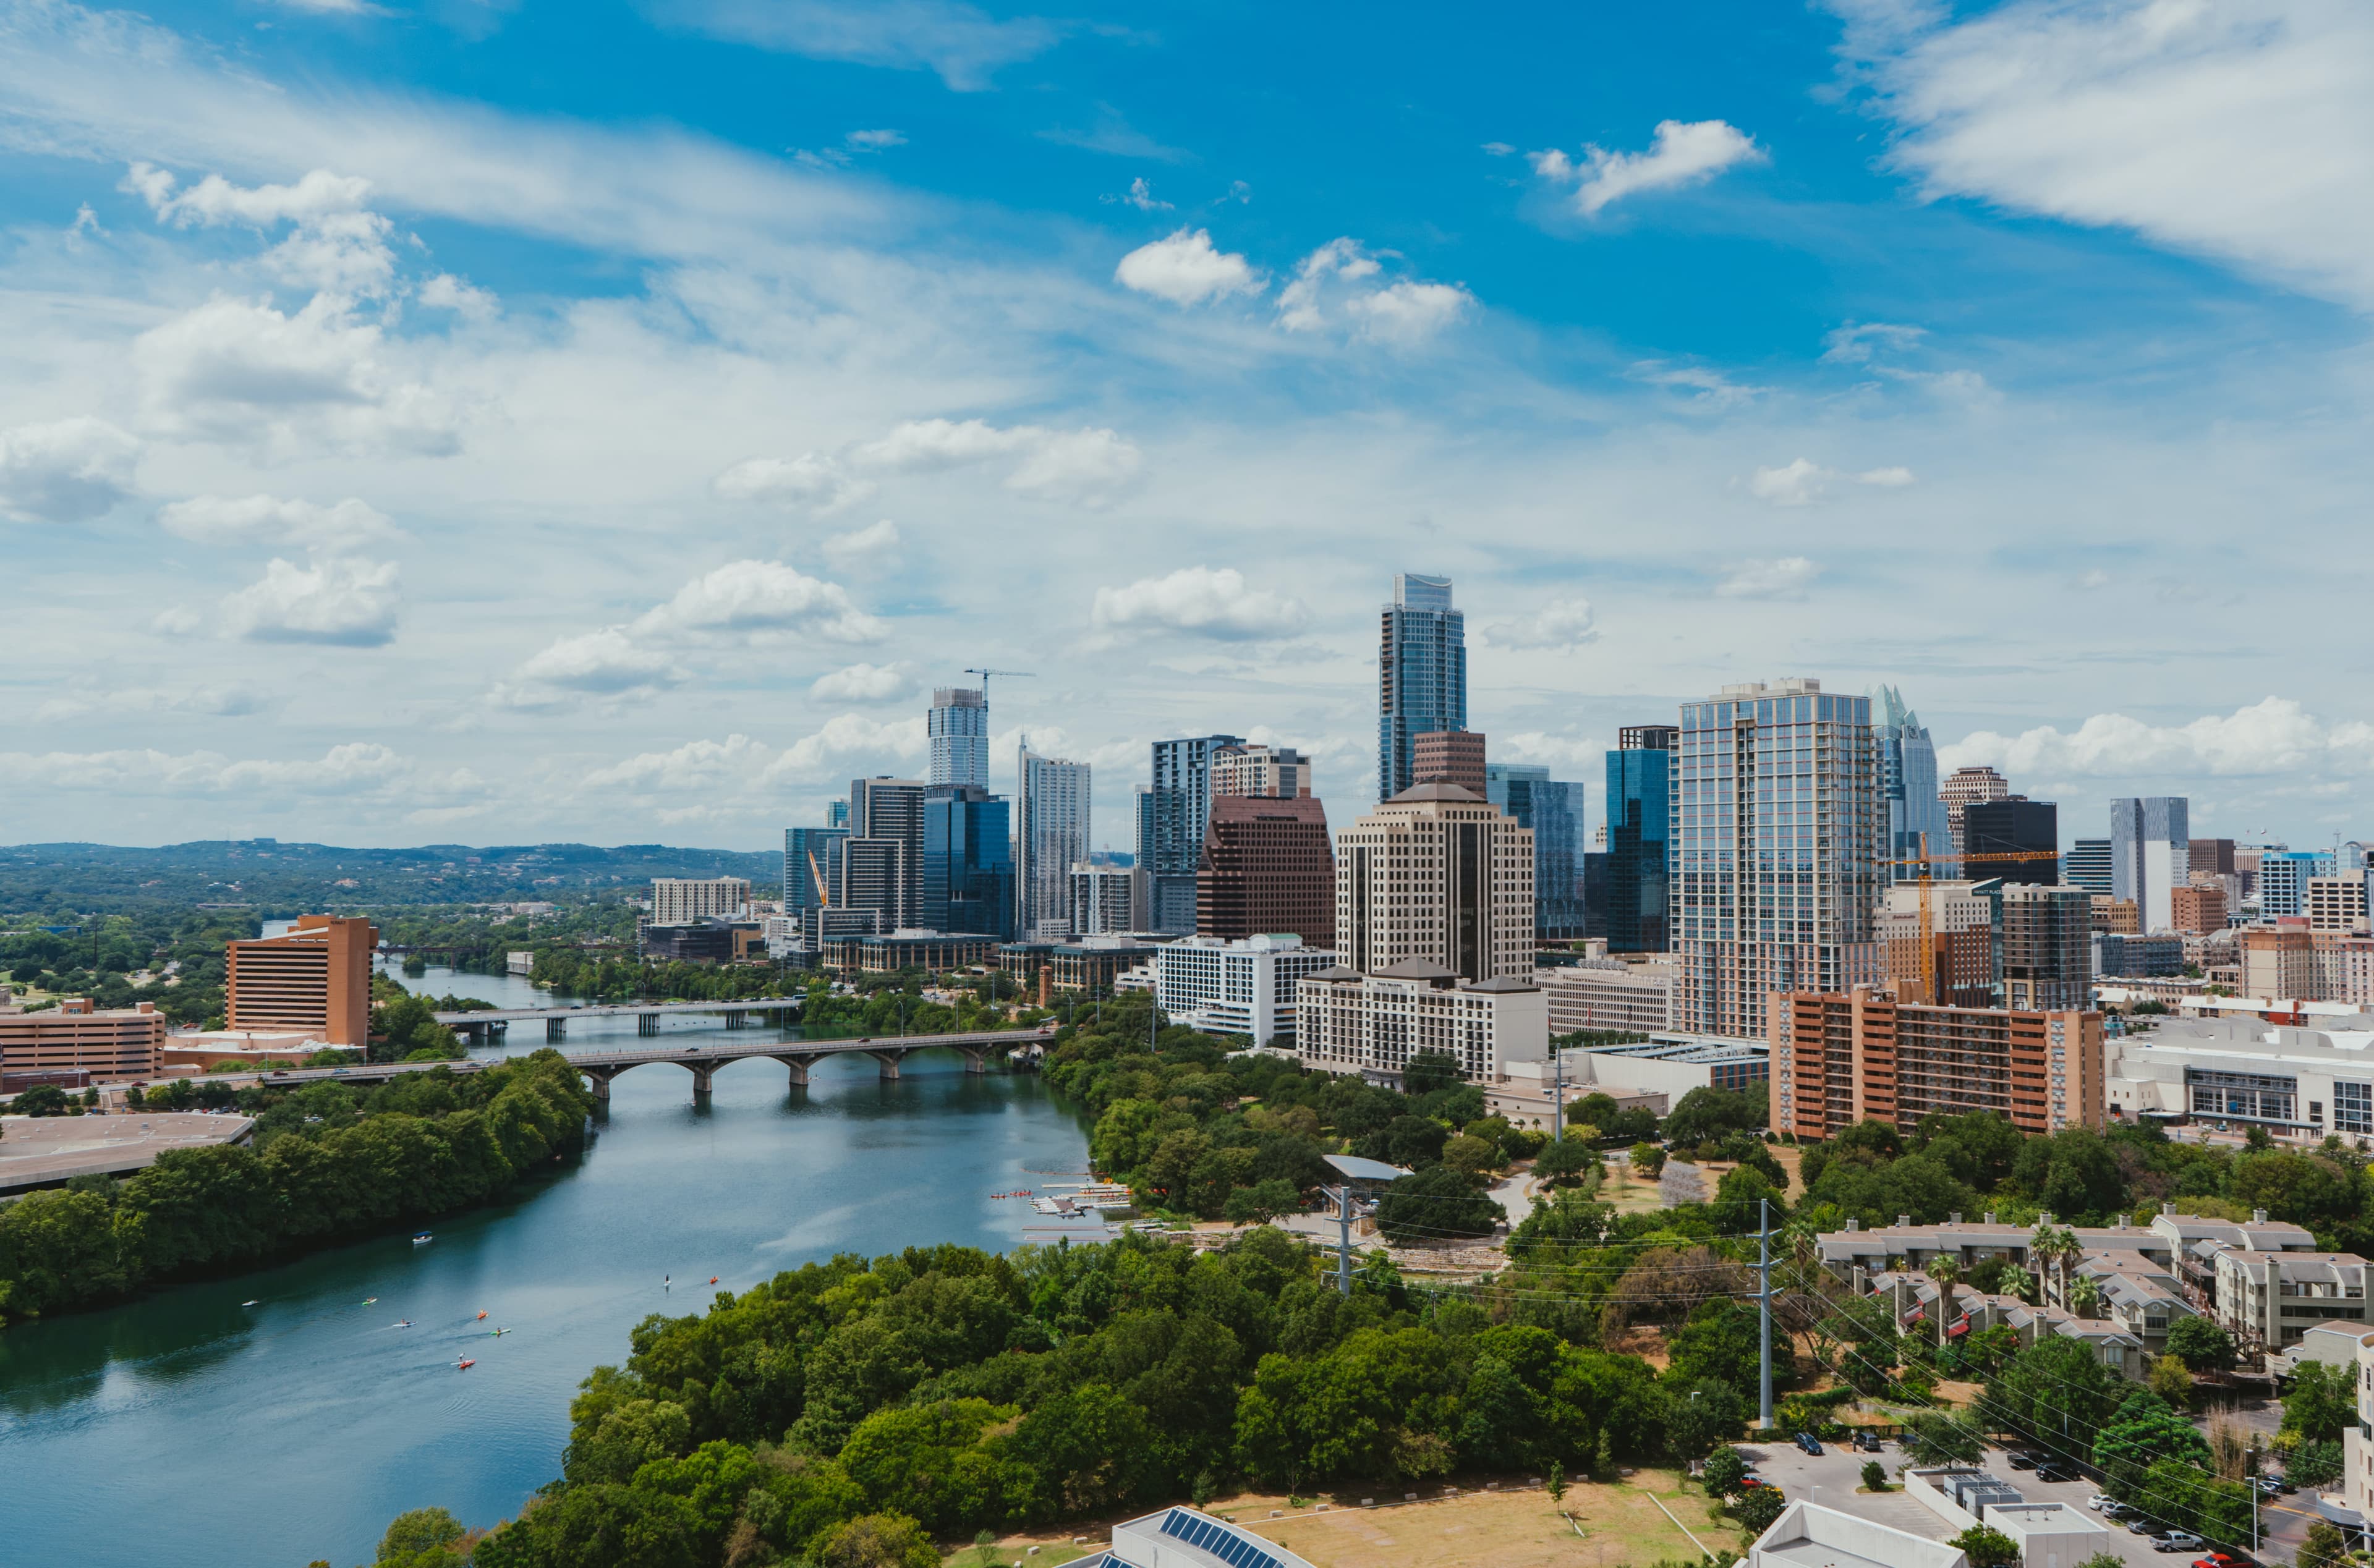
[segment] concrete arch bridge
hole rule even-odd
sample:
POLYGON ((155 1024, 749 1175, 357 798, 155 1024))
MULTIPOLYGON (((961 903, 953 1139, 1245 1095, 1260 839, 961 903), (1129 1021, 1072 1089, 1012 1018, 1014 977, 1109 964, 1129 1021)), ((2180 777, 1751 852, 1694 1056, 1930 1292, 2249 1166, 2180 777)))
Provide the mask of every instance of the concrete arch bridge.
POLYGON ((1054 1031, 1052 1023, 1037 1030, 927 1035, 839 1040, 803 1040, 691 1047, 651 1047, 568 1054, 569 1063, 589 1081, 598 1102, 608 1103, 611 1082, 619 1073, 648 1064, 674 1064, 692 1072, 696 1097, 709 1095, 718 1069, 751 1058, 763 1058, 784 1063, 793 1085, 806 1085, 812 1066, 829 1056, 865 1055, 876 1059, 883 1080, 899 1079, 902 1059, 919 1049, 952 1049, 964 1056, 968 1073, 986 1072, 990 1059, 1024 1046, 1043 1045, 1054 1031))

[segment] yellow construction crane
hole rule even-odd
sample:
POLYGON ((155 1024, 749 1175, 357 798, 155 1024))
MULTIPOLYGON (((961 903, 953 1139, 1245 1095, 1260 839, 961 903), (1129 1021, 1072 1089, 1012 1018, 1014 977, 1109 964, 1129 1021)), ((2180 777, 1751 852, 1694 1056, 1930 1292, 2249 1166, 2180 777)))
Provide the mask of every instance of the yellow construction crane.
POLYGON ((2059 859, 2059 850, 1958 853, 1932 856, 1927 834, 1920 835, 1921 851, 1917 858, 1879 861, 1883 866, 1918 866, 1919 940, 1923 1000, 1933 1005, 1941 1000, 1937 985, 1932 906, 1933 865, 1939 860, 1964 863, 2031 861, 2059 859))

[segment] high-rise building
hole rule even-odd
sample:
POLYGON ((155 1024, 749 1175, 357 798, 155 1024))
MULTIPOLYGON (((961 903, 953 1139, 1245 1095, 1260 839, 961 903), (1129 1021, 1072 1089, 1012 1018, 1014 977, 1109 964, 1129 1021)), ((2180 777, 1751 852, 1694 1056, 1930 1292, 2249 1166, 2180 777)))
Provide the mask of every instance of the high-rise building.
POLYGON ((783 912, 787 917, 806 909, 832 907, 840 844, 850 837, 846 825, 832 827, 805 827, 785 829, 783 912))
POLYGON ((1571 941, 1586 935, 1581 883, 1584 789, 1581 783, 1552 780, 1547 767, 1509 764, 1485 765, 1484 797, 1535 836, 1535 926, 1537 939, 1551 942, 1571 941))
POLYGON ((2196 872, 2192 883, 2171 890, 2171 929, 2178 932, 2187 934, 2204 934, 2227 929, 2225 890, 2213 882, 2204 884, 2196 872))
POLYGON ((1082 937, 1130 932, 1138 930, 1144 900, 1144 872, 1138 868, 1085 861, 1075 862, 1070 872, 1073 931, 1082 937))
POLYGON ((1488 802, 1453 785, 1416 785, 1362 817, 1341 834, 1337 842, 1335 947, 1344 963, 1365 976, 1410 961, 1425 961, 1470 982, 1530 976, 1534 951, 1534 836, 1488 802))
POLYGON ((1314 793, 1310 760, 1295 749, 1252 743, 1216 748, 1210 759, 1210 788, 1213 795, 1307 798, 1314 793))
MULTIPOLYGON (((1914 860, 1925 852, 1942 863, 1957 849, 1957 827, 1940 796, 1935 753, 1930 733, 1894 686, 1879 687, 1873 738, 1878 751, 1880 786, 1888 819, 1888 859, 1895 861, 1914 860)), ((1893 881, 1917 880, 1922 868, 1899 863, 1889 868, 1893 881)), ((1933 867, 1932 875, 1954 875, 1950 864, 1933 867)))
POLYGON ((2312 878, 2333 875, 2335 858, 2328 851, 2272 850, 2262 853, 2260 860, 2257 883, 2261 919, 2271 920, 2283 917, 2306 915, 2309 883, 2312 878))
POLYGON ((1213 800, 1197 878, 1196 934, 1232 942, 1266 934, 1292 933, 1312 950, 1330 950, 1334 939, 1335 884, 1334 860, 1322 803, 1316 799, 1221 795, 1213 800))
POLYGON ((1016 840, 1018 934, 1025 938, 1075 930, 1070 868, 1088 858, 1091 823, 1091 766, 1044 756, 1031 751, 1026 738, 1018 748, 1017 775, 1018 824, 1016 840))
POLYGON ((1481 734, 1461 730, 1419 732, 1414 739, 1412 770, 1415 782, 1442 782, 1453 784, 1481 798, 1486 792, 1486 738, 1481 734))
POLYGON ((2189 801, 2180 797, 2123 798, 2110 802, 2112 897, 2135 902, 2145 935, 2173 930, 2172 889, 2189 884, 2189 801))
POLYGON ((850 819, 850 802, 845 798, 832 800, 829 804, 827 826, 844 830, 848 827, 850 819))
POLYGON ((1897 884, 1887 888, 1878 926, 1883 955, 1883 983, 1902 1001, 1971 1007, 1987 1007, 1996 1003, 1999 883, 1955 880, 1933 881, 1924 895, 1917 885, 1897 884), (1928 963, 1922 963, 1922 904, 1927 904, 1928 963))
POLYGON ((2237 873, 2238 868, 2236 861, 2237 847, 2235 840, 2228 838, 2196 838, 2190 839, 2188 861, 2191 870, 2195 872, 2211 872, 2222 875, 2237 873))
POLYGON ((2310 931, 2363 935, 2368 933, 2368 877, 2364 870, 2313 876, 2308 883, 2300 912, 2308 916, 2310 931))
POLYGON ((2091 965, 2091 896, 2085 889, 2067 885, 2005 884, 2001 892, 2001 968, 2003 993, 1997 1004, 2018 1010, 2055 1012, 2087 1009, 2092 1006, 2091 965))
POLYGON ((841 909, 878 911, 889 930, 918 926, 921 897, 924 831, 924 803, 929 786, 920 781, 882 777, 852 780, 849 838, 838 847, 841 873, 833 904, 841 909))
POLYGON ((1619 749, 1606 753, 1604 933, 1611 952, 1663 952, 1670 946, 1668 868, 1671 765, 1680 732, 1677 727, 1659 724, 1624 727, 1619 733, 1619 749))
POLYGON ((2056 803, 2021 799, 1970 802, 1964 810, 1958 842, 1962 854, 2041 853, 2054 857, 2047 860, 1989 862, 1974 860, 1963 870, 1972 878, 1999 880, 2008 884, 2052 885, 2061 882, 2056 803))
POLYGON ((1297 987, 1302 977, 1332 967, 1335 954, 1307 943, 1289 933, 1254 934, 1240 940, 1200 934, 1160 945, 1148 959, 1158 1003, 1166 1019, 1205 1033, 1243 1036, 1253 1046, 1264 1046, 1295 1032, 1297 987))
POLYGON ((280 935, 227 943, 226 1025, 231 1031, 300 1032, 332 1046, 364 1046, 368 1036, 370 961, 378 941, 377 930, 368 919, 307 915, 280 935))
POLYGON ((1760 1037, 1765 1032, 1765 998, 1779 991, 1843 992, 1880 976, 1875 924, 1888 820, 1879 792, 1869 697, 1823 694, 1817 680, 1792 677, 1771 684, 1737 685, 1682 708, 1671 831, 1674 933, 1681 963, 1676 1026, 1692 1032, 1760 1037))
POLYGON ((1378 784, 1380 802, 1389 800, 1416 783, 1415 741, 1420 733, 1465 730, 1466 713, 1463 615, 1453 607, 1451 579, 1404 573, 1394 579, 1394 599, 1381 610, 1378 784))
POLYGON ((1847 993, 1793 993, 1773 998, 1772 1061, 1773 1128, 1803 1138, 1828 1139, 1865 1119, 1878 1120, 1909 1134, 1925 1115, 1992 1111, 2032 1135, 2104 1125, 2106 1102, 2102 1022, 2098 1012, 1963 1008, 1900 1003, 1886 989, 1858 988, 1847 993))
POLYGON ((1136 864, 1147 873, 1148 915, 1153 931, 1184 935, 1194 930, 1197 874, 1212 798, 1210 776, 1213 755, 1222 748, 1244 746, 1241 736, 1217 734, 1152 743, 1151 784, 1139 797, 1136 864))
POLYGON ((933 931, 990 935, 1003 941, 1012 938, 1016 907, 1008 802, 975 786, 931 786, 923 805, 923 859, 917 925, 933 931))
POLYGON ((33 1012, 14 1001, 7 988, 0 988, 0 1092, 13 1092, 47 1082, 63 1085, 152 1077, 158 1071, 159 1051, 169 1040, 168 1019, 145 1000, 125 1010, 100 1010, 90 998, 66 998, 33 1012))
POLYGON ((746 878, 725 877, 700 879, 655 878, 652 882, 651 926, 690 925, 705 919, 731 917, 746 909, 750 900, 751 884, 746 878))
POLYGON ((1971 803, 2013 798, 2006 780, 1991 766, 1976 766, 1958 768, 1939 785, 1939 795, 1946 810, 1948 830, 1955 837, 1955 848, 1958 850, 1964 811, 1971 803))
POLYGON ((985 689, 936 688, 927 721, 930 752, 928 781, 935 785, 969 786, 988 789, 988 713, 985 689))
POLYGON ((2064 880, 2068 883, 2105 896, 2111 896, 2110 842, 2108 838, 2081 838, 2074 841, 2063 860, 2064 880))

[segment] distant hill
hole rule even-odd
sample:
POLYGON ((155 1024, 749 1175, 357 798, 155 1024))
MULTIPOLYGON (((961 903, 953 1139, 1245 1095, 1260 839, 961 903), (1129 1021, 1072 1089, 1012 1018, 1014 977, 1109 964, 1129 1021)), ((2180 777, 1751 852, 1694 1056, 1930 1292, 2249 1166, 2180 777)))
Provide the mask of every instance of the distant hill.
POLYGON ((658 876, 742 876, 763 887, 781 883, 782 854, 634 845, 606 848, 572 844, 476 848, 458 844, 374 850, 255 839, 193 842, 151 848, 64 843, 0 847, 0 915, 132 912, 135 909, 214 904, 246 907, 265 919, 325 908, 543 900, 569 903, 603 891, 623 891, 658 876))

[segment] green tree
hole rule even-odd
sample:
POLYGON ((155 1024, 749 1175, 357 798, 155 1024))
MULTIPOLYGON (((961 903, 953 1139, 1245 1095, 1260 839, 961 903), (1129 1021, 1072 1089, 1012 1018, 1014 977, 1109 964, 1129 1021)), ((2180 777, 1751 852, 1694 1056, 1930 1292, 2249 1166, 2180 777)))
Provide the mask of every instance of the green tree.
POLYGON ((2167 1352, 2178 1358, 2193 1374, 2231 1371, 2238 1363, 2238 1351, 2227 1331, 2213 1319, 2206 1316, 2186 1316, 2172 1324, 2166 1341, 2167 1352))
POLYGON ((1652 1180, 1660 1176, 1666 1159, 1666 1152, 1662 1146, 1643 1141, 1633 1144, 1628 1152, 1628 1163, 1638 1175, 1652 1180))
POLYGON ((2157 1395, 2173 1407, 2189 1406, 2193 1380, 2180 1359, 2171 1354, 2164 1354, 2154 1359, 2147 1370, 2146 1386, 2157 1395))
POLYGON ((1923 1467, 1975 1463, 1985 1450, 1984 1433, 1976 1422, 1958 1412, 1941 1410, 1926 1410, 1914 1412, 1907 1419, 1901 1439, 1902 1451, 1911 1462, 1923 1467))
POLYGON ((1769 1484, 1746 1490, 1732 1506, 1732 1511, 1750 1539, 1759 1537, 1777 1520, 1787 1505, 1780 1489, 1769 1484))
POLYGON ((393 1568, 444 1568, 461 1560, 446 1550, 461 1542, 466 1531, 449 1511, 441 1507, 427 1507, 399 1515, 387 1528, 378 1548, 376 1563, 393 1568))
POLYGON ((1445 1165, 1439 1165, 1395 1180, 1379 1196, 1376 1217, 1380 1232, 1394 1245, 1437 1245, 1448 1238, 1488 1236, 1505 1217, 1498 1205, 1476 1188, 1473 1179, 1445 1165))
POLYGON ((1449 1053, 1436 1050, 1419 1050, 1408 1059, 1402 1074, 1402 1092, 1414 1099, 1437 1091, 1457 1088, 1462 1081, 1457 1059, 1449 1053))
POLYGON ((1726 1445, 1715 1448, 1706 1458, 1700 1478, 1710 1496, 1717 1498, 1728 1498, 1742 1490, 1741 1483, 1747 1471, 1746 1462, 1735 1448, 1726 1445))
POLYGON ((2008 1536, 1985 1525, 1974 1525, 1946 1543, 1958 1549, 1966 1555, 1972 1568, 2009 1568, 2019 1562, 2018 1547, 2008 1536))
POLYGON ((1575 1186, 1601 1170, 1601 1157, 1593 1145, 1580 1138, 1570 1138, 1546 1145, 1536 1158, 1533 1168, 1534 1176, 1555 1187, 1575 1186))
POLYGON ((2098 1431, 2112 1415, 2125 1387, 2084 1341, 2056 1336, 2042 1340, 2016 1353, 1988 1380, 1979 1407, 1991 1426, 2014 1430, 2063 1452, 2082 1452, 2088 1435, 2098 1431))
POLYGON ((1567 1483, 1562 1464, 1553 1458, 1547 1467, 1545 1488, 1554 1504, 1561 1503, 1567 1489, 1567 1483))
POLYGON ((1704 1455, 1717 1444, 1734 1438, 1740 1433, 1745 1412, 1745 1399, 1732 1384, 1705 1378, 1690 1387, 1674 1389, 1665 1421, 1667 1446, 1675 1457, 1687 1460, 1704 1455))
POLYGON ((2337 1441, 2345 1429, 2355 1422, 2354 1369, 2310 1361, 2300 1363, 2283 1397, 2282 1432, 2296 1433, 2302 1442, 2337 1441))
POLYGON ((2309 1526, 2297 1555, 2297 1568, 2343 1568, 2351 1560, 2348 1538, 2335 1525, 2320 1519, 2309 1526))
POLYGON ((940 1555, 927 1534, 914 1519, 898 1512, 865 1515, 840 1525, 826 1534, 814 1555, 822 1568, 939 1568, 940 1555))
POLYGON ((2107 1492, 2121 1502, 2137 1502, 2152 1464, 2166 1457, 2205 1468, 2211 1463, 2207 1441, 2161 1396, 2147 1389, 2132 1393, 2098 1433, 2091 1450, 2092 1464, 2105 1474, 2107 1492))
POLYGON ((1729 1297, 1718 1297, 1699 1305, 1669 1340, 1668 1382, 1683 1387, 1712 1378, 1734 1390, 1757 1388, 1760 1375, 1760 1317, 1756 1309, 1729 1297))
POLYGON ((1879 1460, 1868 1460, 1862 1466, 1861 1474, 1863 1489, 1869 1492, 1876 1492, 1887 1490, 1886 1473, 1885 1466, 1879 1460))

